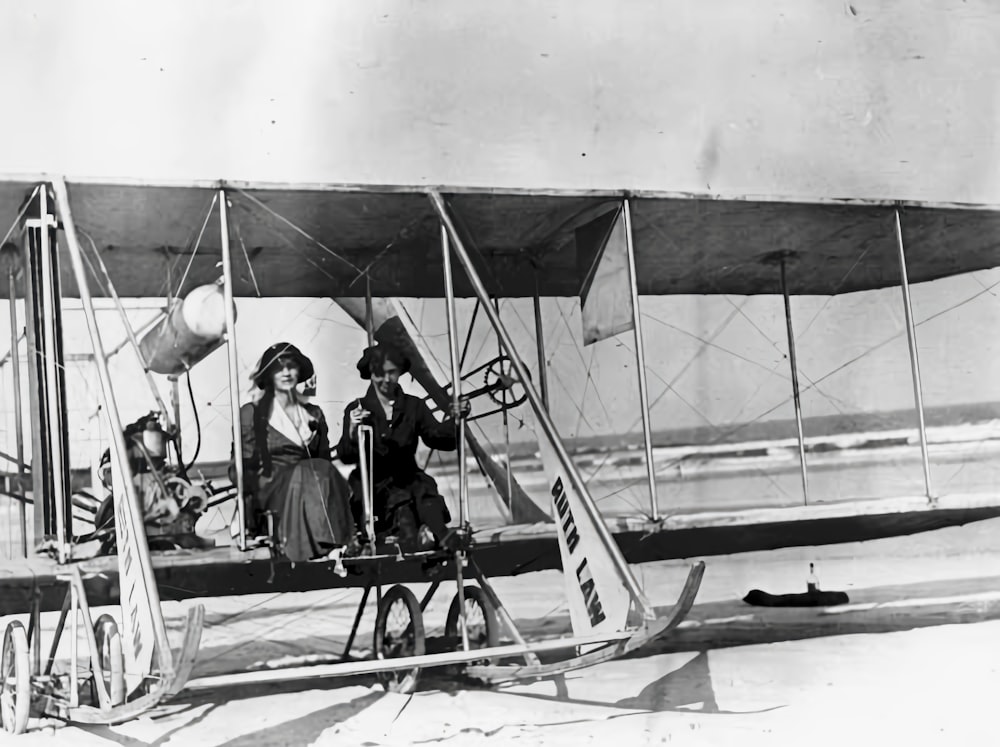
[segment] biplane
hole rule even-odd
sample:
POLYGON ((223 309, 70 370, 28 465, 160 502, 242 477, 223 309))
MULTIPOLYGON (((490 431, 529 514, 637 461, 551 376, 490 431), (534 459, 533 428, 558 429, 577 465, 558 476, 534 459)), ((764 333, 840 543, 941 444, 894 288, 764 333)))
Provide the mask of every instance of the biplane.
MULTIPOLYGON (((24 506, 30 491, 36 527, 30 558, 8 564, 0 589, 0 613, 29 616, 8 624, 3 643, 3 723, 8 732, 24 731, 31 708, 79 721, 113 723, 134 717, 183 690, 196 658, 203 612, 192 607, 180 650, 170 650, 160 600, 349 586, 366 589, 343 662, 313 667, 312 675, 379 674, 392 688, 411 689, 420 668, 461 663, 468 674, 492 682, 551 676, 623 655, 671 632, 694 603, 705 565, 695 562, 670 614, 657 617, 629 568, 629 563, 892 536, 1000 516, 1000 500, 990 495, 938 495, 931 486, 909 284, 996 265, 997 211, 986 206, 845 200, 718 199, 688 194, 609 191, 540 191, 240 183, 132 184, 39 177, 0 182, 0 205, 17 241, 7 253, 9 297, 24 296, 28 345, 32 463, 17 456, 18 477, 7 491, 24 506), (459 525, 475 528, 468 506, 466 449, 497 490, 514 525, 472 534, 472 545, 451 553, 379 547, 373 555, 342 561, 352 573, 338 576, 332 563, 287 563, 246 532, 240 459, 231 485, 219 490, 160 464, 149 478, 190 510, 227 500, 235 515, 233 544, 178 553, 152 553, 140 508, 143 502, 129 447, 139 443, 148 465, 161 418, 167 435, 177 431, 177 411, 161 402, 153 419, 125 428, 120 415, 92 297, 156 297, 163 277, 183 265, 182 289, 215 289, 224 318, 213 334, 201 334, 185 319, 181 294, 150 336, 130 340, 148 375, 184 372, 208 352, 226 343, 234 443, 240 443, 234 296, 333 298, 376 339, 409 349, 415 378, 440 409, 468 393, 488 397, 498 413, 525 402, 536 424, 547 487, 543 510, 463 425, 458 458, 459 525), (902 287, 926 491, 921 496, 726 512, 661 513, 656 488, 638 309, 638 296, 672 293, 776 294, 787 300, 793 294, 831 295, 894 285, 902 287), (624 272, 637 358, 651 511, 638 519, 605 521, 547 410, 544 362, 530 367, 493 305, 498 297, 609 296, 605 259, 614 256, 624 272), (85 557, 72 519, 78 500, 70 483, 60 300, 80 298, 94 351, 110 440, 108 459, 117 554, 85 557), (563 569, 574 637, 541 643, 524 641, 488 579, 549 568, 563 569), (435 379, 420 352, 418 335, 386 298, 443 297, 449 315, 449 384, 435 379), (472 390, 464 380, 455 312, 455 297, 475 298, 497 339, 501 354, 485 366, 485 384, 472 390), (426 654, 420 611, 442 582, 457 583, 449 622, 452 650, 426 654), (378 600, 373 659, 346 660, 371 589, 378 600), (40 613, 62 611, 50 656, 41 660, 40 613), (74 661, 65 674, 54 671, 56 645, 68 622, 74 661), (419 601, 405 585, 423 581, 430 561, 444 563, 427 596, 419 601), (90 668, 77 666, 76 631, 82 617, 90 668), (90 606, 119 604, 121 616, 91 620, 90 606), (544 664, 538 655, 553 650, 571 653, 544 664), (204 231, 217 212, 220 231, 204 231)), ((790 312, 787 319, 803 489, 809 489, 790 312)), ((272 671, 245 673, 245 682, 294 676, 272 671)))

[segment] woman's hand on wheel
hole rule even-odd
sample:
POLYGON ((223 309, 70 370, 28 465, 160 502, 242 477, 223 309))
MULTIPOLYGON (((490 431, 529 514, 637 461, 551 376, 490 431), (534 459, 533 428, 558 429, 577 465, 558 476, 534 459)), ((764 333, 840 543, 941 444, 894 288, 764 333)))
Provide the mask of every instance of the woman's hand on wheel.
POLYGON ((449 407, 449 412, 452 418, 452 419, 467 418, 471 412, 471 402, 469 398, 465 397, 461 397, 457 403, 452 402, 449 407))

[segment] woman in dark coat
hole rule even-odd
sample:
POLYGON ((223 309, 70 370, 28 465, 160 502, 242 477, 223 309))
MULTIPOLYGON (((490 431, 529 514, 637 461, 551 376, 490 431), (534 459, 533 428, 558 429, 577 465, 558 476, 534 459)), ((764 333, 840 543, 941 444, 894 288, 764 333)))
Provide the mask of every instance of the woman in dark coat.
POLYGON ((293 562, 328 557, 335 560, 354 539, 354 527, 349 505, 349 486, 331 462, 328 428, 321 408, 298 400, 296 385, 314 375, 313 363, 292 344, 278 343, 266 349, 251 378, 263 394, 256 402, 244 405, 240 411, 243 456, 248 490, 258 511, 272 511, 277 518, 276 533, 281 552, 293 562))
MULTIPOLYGON (((428 547, 447 544, 449 513, 435 481, 416 464, 418 441, 435 450, 452 451, 458 447, 455 419, 438 422, 422 399, 404 393, 398 383, 400 376, 409 370, 410 362, 403 353, 387 345, 381 344, 366 349, 357 366, 361 379, 372 380, 367 392, 361 399, 350 402, 345 410, 342 435, 338 447, 339 458, 346 464, 359 464, 358 426, 364 423, 373 427, 373 463, 371 473, 376 533, 395 532, 402 546, 428 547)), ((362 494, 360 468, 355 468, 349 477, 355 521, 360 523, 362 494)), ((463 400, 461 408, 468 413, 468 402, 463 400)))

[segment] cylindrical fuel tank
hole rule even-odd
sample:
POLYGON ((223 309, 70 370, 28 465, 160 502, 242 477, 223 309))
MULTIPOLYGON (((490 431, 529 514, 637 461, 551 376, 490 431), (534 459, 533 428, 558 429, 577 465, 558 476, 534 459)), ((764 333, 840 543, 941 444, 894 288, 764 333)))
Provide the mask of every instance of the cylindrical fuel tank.
POLYGON ((223 290, 218 283, 196 287, 181 301, 174 304, 167 316, 140 339, 140 348, 150 370, 156 373, 168 375, 179 374, 189 369, 222 344, 225 333, 225 306, 223 290))

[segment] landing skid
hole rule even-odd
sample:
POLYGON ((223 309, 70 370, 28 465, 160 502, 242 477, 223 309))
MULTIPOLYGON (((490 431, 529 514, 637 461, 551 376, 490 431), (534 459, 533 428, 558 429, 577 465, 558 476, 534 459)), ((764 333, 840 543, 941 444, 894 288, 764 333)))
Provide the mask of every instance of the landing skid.
MULTIPOLYGON (((704 571, 704 563, 700 562, 692 566, 683 589, 674 608, 669 615, 651 621, 635 630, 550 640, 536 643, 519 642, 475 649, 367 660, 346 660, 325 664, 305 663, 278 668, 197 678, 188 685, 192 689, 242 686, 307 678, 335 677, 459 665, 467 665, 463 670, 467 675, 495 684, 517 680, 543 678, 581 669, 628 654, 651 642, 662 638, 679 625, 690 611, 699 589, 704 571), (537 663, 537 654, 564 650, 573 647, 595 645, 601 647, 586 654, 548 664, 537 663), (481 660, 525 657, 529 663, 516 665, 480 665, 481 660)), ((490 588, 480 577, 484 590, 490 588)))
POLYGON ((703 561, 692 565, 680 596, 669 615, 648 622, 628 637, 607 644, 595 650, 567 659, 547 664, 495 665, 473 665, 466 668, 465 674, 493 685, 520 680, 545 678, 588 667, 623 656, 667 635, 683 621, 691 609, 700 587, 705 568, 703 561))
MULTIPOLYGON (((23 698, 30 702, 31 710, 38 714, 58 717, 72 723, 114 725, 134 719, 181 691, 190 677, 200 644, 204 618, 204 607, 200 604, 189 609, 181 647, 172 653, 170 670, 152 674, 148 691, 126 702, 112 703, 108 688, 104 681, 104 672, 81 574, 78 567, 71 567, 68 579, 67 602, 54 636, 48 662, 43 673, 36 671, 25 672, 26 676, 18 680, 29 685, 10 695, 19 700, 23 698), (77 658, 75 645, 69 675, 51 675, 55 653, 69 614, 83 617, 84 630, 89 648, 90 672, 86 672, 86 654, 77 658), (80 692, 86 692, 89 679, 99 706, 80 704, 80 692)), ((26 720, 8 720, 3 725, 8 732, 19 733, 26 727, 26 720)), ((31 634, 33 647, 40 647, 39 628, 32 624, 31 634)), ((32 668, 26 659, 24 665, 32 668)), ((120 662, 117 672, 122 672, 120 662)))
POLYGON ((204 616, 204 607, 199 604, 189 610, 183 642, 180 648, 175 651, 173 656, 174 670, 171 675, 160 680, 150 692, 132 701, 106 709, 95 708, 91 706, 63 707, 62 717, 71 722, 94 725, 113 725, 123 723, 138 717, 152 709, 162 702, 178 694, 186 685, 191 673, 199 649, 204 616))

